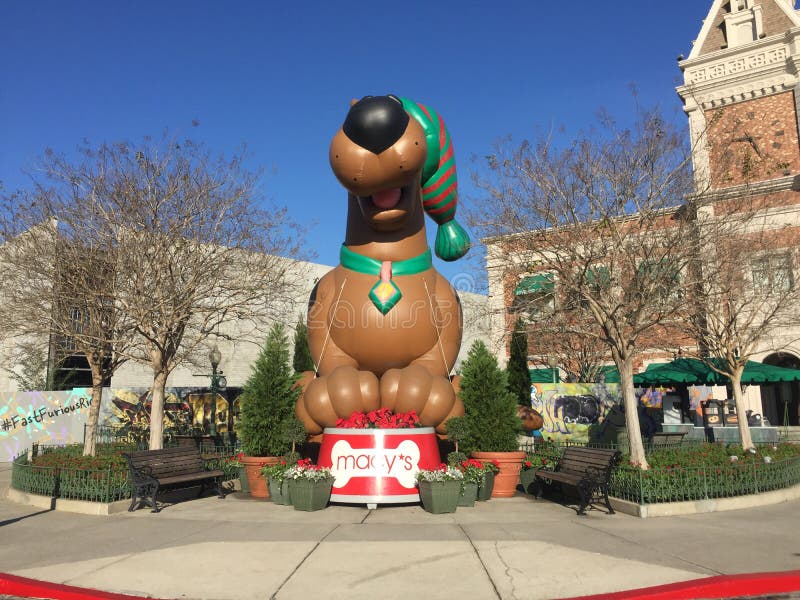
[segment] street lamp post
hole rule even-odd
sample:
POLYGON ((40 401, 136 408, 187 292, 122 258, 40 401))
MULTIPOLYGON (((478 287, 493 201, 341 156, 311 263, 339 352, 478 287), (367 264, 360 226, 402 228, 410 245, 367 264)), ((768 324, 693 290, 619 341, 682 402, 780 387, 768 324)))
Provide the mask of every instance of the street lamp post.
POLYGON ((548 359, 548 365, 551 369, 552 381, 553 385, 557 383, 556 378, 556 370, 558 366, 558 359, 554 356, 550 356, 548 359))
POLYGON ((216 429, 216 407, 218 390, 226 387, 227 382, 221 370, 219 372, 217 369, 221 360, 221 353, 216 345, 209 353, 208 357, 211 364, 212 370, 210 377, 211 379, 211 405, 210 428, 210 435, 216 439, 217 432, 216 429))

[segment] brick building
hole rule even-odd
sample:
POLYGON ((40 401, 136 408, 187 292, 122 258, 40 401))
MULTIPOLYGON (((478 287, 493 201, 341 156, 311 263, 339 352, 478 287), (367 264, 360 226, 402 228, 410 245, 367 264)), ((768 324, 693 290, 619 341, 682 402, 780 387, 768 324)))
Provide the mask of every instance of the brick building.
MULTIPOLYGON (((768 290, 772 286, 797 286, 800 231, 800 16, 792 0, 714 0, 688 58, 678 57, 685 83, 677 88, 687 114, 693 151, 695 185, 712 199, 703 209, 710 217, 738 198, 748 197, 760 207, 763 222, 775 225, 768 249, 742 256, 743 272, 754 290, 768 290)), ((540 292, 543 309, 559 295, 546 293, 554 287, 544 274, 519 272, 509 260, 507 241, 493 240, 488 243, 489 307, 493 314, 492 342, 502 360, 508 356, 509 333, 516 317, 515 298, 531 291, 540 292)), ((765 385, 748 390, 749 404, 775 424, 798 425, 800 382, 765 385)), ((773 332, 758 348, 752 359, 779 366, 800 368, 800 306, 792 325, 773 332)), ((670 356, 653 348, 645 351, 638 368, 670 356)))

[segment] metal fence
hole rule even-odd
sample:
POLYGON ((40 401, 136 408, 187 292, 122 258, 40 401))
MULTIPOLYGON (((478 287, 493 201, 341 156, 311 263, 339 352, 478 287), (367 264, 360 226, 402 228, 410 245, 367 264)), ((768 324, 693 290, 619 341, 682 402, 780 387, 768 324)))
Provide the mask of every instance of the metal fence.
POLYGON ((714 465, 694 467, 652 468, 645 471, 634 467, 620 466, 612 474, 609 490, 611 496, 641 504, 699 500, 730 497, 764 492, 789 487, 800 483, 800 456, 769 463, 756 460, 742 461, 728 465, 714 465))
MULTIPOLYGON (((791 457, 768 462, 754 458, 747 458, 727 464, 691 466, 651 467, 647 470, 623 464, 613 470, 609 487, 609 495, 641 504, 699 500, 730 497, 764 492, 800 484, 800 457, 791 457)), ((555 443, 543 442, 535 445, 532 455, 544 465, 556 465, 567 446, 586 446, 617 449, 626 452, 628 446, 590 444, 578 442, 555 443)), ((706 442, 685 442, 678 444, 662 445, 646 448, 646 452, 702 446, 706 442)))
MULTIPOLYGON (((83 447, 80 443, 66 446, 46 445, 34 445, 30 452, 26 451, 12 459, 11 487, 23 492, 50 497, 108 503, 129 498, 131 493, 128 467, 120 468, 88 469, 58 466, 43 466, 34 464, 34 457, 54 452, 60 452, 70 456, 81 456, 83 447)), ((225 474, 225 482, 239 477, 239 467, 233 460, 238 450, 233 446, 218 446, 214 448, 200 450, 207 470, 221 469, 225 474)), ((139 449, 137 444, 114 443, 97 445, 97 454, 110 454, 139 449)))
MULTIPOLYGON (((12 460, 12 487, 20 491, 49 497, 109 503, 131 497, 128 470, 114 469, 110 466, 105 469, 86 469, 35 465, 26 452, 12 460)), ((53 449, 45 448, 45 453, 53 449)))

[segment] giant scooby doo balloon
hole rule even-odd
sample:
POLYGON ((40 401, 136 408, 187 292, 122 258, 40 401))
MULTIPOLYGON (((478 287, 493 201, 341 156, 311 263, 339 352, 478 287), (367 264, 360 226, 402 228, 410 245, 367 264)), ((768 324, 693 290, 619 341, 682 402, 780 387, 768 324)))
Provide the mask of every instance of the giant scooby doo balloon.
POLYGON ((462 310, 454 288, 433 268, 425 230, 425 212, 438 224, 435 251, 443 260, 455 260, 468 252, 469 238, 455 220, 457 181, 451 140, 441 118, 433 111, 410 100, 393 96, 367 97, 354 103, 330 146, 330 162, 335 175, 348 192, 346 232, 339 265, 323 277, 312 292, 308 314, 309 346, 318 371, 304 375, 304 392, 297 402, 296 413, 312 435, 355 412, 387 407, 398 413, 416 410, 423 425, 435 426, 440 433, 447 418, 464 413, 449 377, 459 351, 462 332, 462 310))

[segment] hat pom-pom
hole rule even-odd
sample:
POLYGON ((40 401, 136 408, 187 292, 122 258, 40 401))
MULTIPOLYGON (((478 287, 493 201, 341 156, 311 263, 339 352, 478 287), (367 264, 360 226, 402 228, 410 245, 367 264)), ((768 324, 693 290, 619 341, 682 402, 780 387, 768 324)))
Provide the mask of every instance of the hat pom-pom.
POLYGON ((435 245, 435 252, 438 257, 445 261, 454 261, 460 258, 466 254, 470 247, 470 240, 467 233, 455 219, 454 219, 440 225, 437 230, 435 245))

